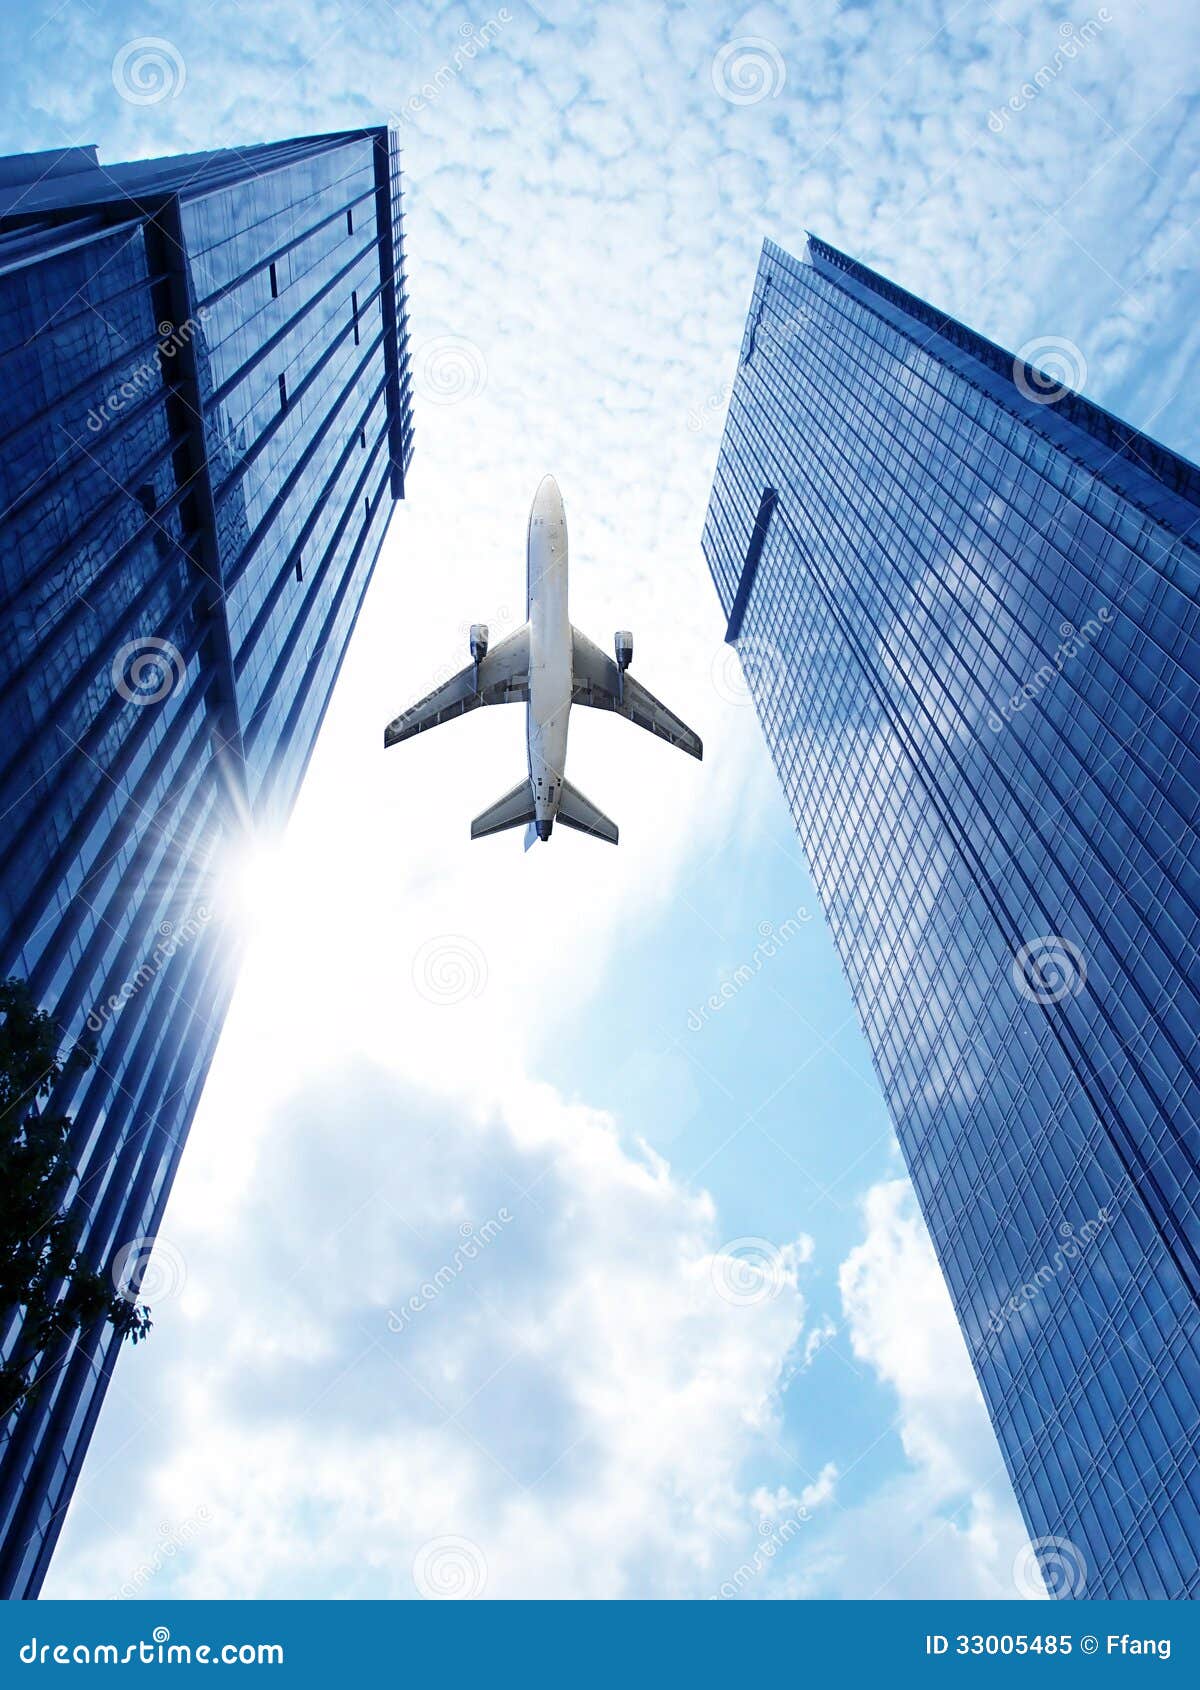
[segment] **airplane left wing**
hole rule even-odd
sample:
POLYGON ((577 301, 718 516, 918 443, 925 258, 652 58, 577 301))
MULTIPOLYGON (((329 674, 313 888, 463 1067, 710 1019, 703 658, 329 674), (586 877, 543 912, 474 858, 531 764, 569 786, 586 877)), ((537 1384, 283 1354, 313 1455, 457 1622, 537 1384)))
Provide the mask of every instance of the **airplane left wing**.
POLYGON ((479 664, 477 682, 475 665, 471 664, 391 722, 385 730, 384 747, 396 744, 481 706, 528 700, 529 628, 526 624, 488 651, 479 664))
POLYGON ((700 759, 703 751, 701 738, 626 671, 622 677, 614 661, 576 628, 572 628, 573 654, 573 703, 610 710, 622 715, 637 725, 700 759))

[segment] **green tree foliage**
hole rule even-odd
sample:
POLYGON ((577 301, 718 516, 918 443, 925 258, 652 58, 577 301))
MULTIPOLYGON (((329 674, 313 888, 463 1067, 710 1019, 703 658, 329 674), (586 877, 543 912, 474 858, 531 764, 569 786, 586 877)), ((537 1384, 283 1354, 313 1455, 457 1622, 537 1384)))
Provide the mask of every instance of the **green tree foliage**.
POLYGON ((64 1062, 59 1056, 59 1035, 52 1018, 38 1007, 24 982, 13 978, 0 985, 0 1226, 0 1311, 9 1316, 15 1307, 22 1311, 20 1334, 13 1354, 0 1368, 0 1425, 36 1392, 43 1381, 38 1360, 57 1338, 68 1337, 105 1316, 123 1336, 136 1343, 151 1330, 150 1309, 116 1292, 111 1280, 82 1263, 77 1248, 79 1222, 62 1200, 72 1172, 65 1150, 72 1121, 47 1105, 55 1084, 68 1066, 92 1060, 78 1049, 64 1062))

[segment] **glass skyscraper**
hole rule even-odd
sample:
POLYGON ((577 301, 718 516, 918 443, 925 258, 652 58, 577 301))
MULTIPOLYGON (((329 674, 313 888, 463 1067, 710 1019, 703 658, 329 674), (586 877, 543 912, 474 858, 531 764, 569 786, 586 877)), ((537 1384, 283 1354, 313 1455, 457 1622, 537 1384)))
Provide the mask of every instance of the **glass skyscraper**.
POLYGON ((1177 1598, 1200 1595, 1200 1052, 1200 849, 1200 472, 1061 384, 813 237, 801 262, 767 242, 760 262, 705 528, 704 551, 856 1003, 897 1132, 1049 1591, 1060 1596, 1177 1598))
MULTIPOLYGON (((0 362, 3 366, 0 725, 1 977, 20 976, 57 1020, 66 1047, 85 1039, 95 1051, 92 1067, 64 1078, 52 1103, 72 1117, 70 1191, 84 1260, 136 1296, 204 1079, 231 989, 236 936, 223 918, 220 857, 245 830, 280 823, 293 804, 409 464, 412 445, 398 146, 386 129, 366 129, 188 156, 103 167, 93 147, 0 159, 0 362)), ((10 1415, 0 1447, 0 1592, 21 1597, 38 1592, 120 1344, 104 1322, 49 1349, 36 1362, 37 1389, 10 1415)), ((21 1311, 0 1311, 5 1357, 20 1343, 21 1311)))

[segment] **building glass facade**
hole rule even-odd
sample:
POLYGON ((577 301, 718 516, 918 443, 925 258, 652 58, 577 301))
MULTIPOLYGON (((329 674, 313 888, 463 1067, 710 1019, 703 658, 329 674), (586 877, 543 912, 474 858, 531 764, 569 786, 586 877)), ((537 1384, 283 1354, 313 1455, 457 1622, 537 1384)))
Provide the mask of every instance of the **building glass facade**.
MULTIPOLYGON (((0 977, 21 976, 59 1023, 66 1049, 85 1037, 96 1055, 88 1071, 64 1079, 53 1101, 72 1117, 70 1199, 86 1261, 138 1287, 207 1070, 232 984, 236 935, 224 920, 217 878, 222 851, 249 827, 279 825, 292 806, 412 454, 398 147, 380 128, 108 168, 87 148, 0 160, 0 353, 6 402, 0 425, 0 643, 0 977)), ((0 1592, 37 1594, 120 1346, 105 1322, 38 1359, 39 1388, 10 1418, 0 1444, 0 1592)), ((2 1315, 4 1355, 20 1344, 20 1310, 2 1315)))
POLYGON ((1190 464, 814 237, 800 262, 767 242, 757 276, 704 533, 704 551, 821 898, 1022 1512, 1054 1595, 1175 1599, 1200 1594, 1200 1052, 1200 849, 1200 473, 1190 464))

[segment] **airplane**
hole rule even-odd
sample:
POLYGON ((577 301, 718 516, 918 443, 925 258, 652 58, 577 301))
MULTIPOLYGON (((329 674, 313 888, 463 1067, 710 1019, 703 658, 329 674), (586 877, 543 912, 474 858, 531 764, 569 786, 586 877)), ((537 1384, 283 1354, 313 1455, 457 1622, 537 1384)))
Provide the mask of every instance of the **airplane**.
POLYGON ((569 828, 616 845, 619 828, 579 791, 564 775, 570 712, 575 704, 613 711, 699 759, 703 756, 701 738, 627 673, 633 657, 632 633, 622 630, 614 635, 615 662, 569 622, 568 609, 568 552, 566 518, 561 493, 553 476, 546 475, 537 488, 530 512, 527 540, 527 622, 489 650, 487 625, 474 623, 470 629, 471 663, 389 724, 383 737, 386 749, 483 705, 525 702, 528 776, 471 823, 472 840, 525 825, 525 848, 549 840, 556 820, 569 828))

